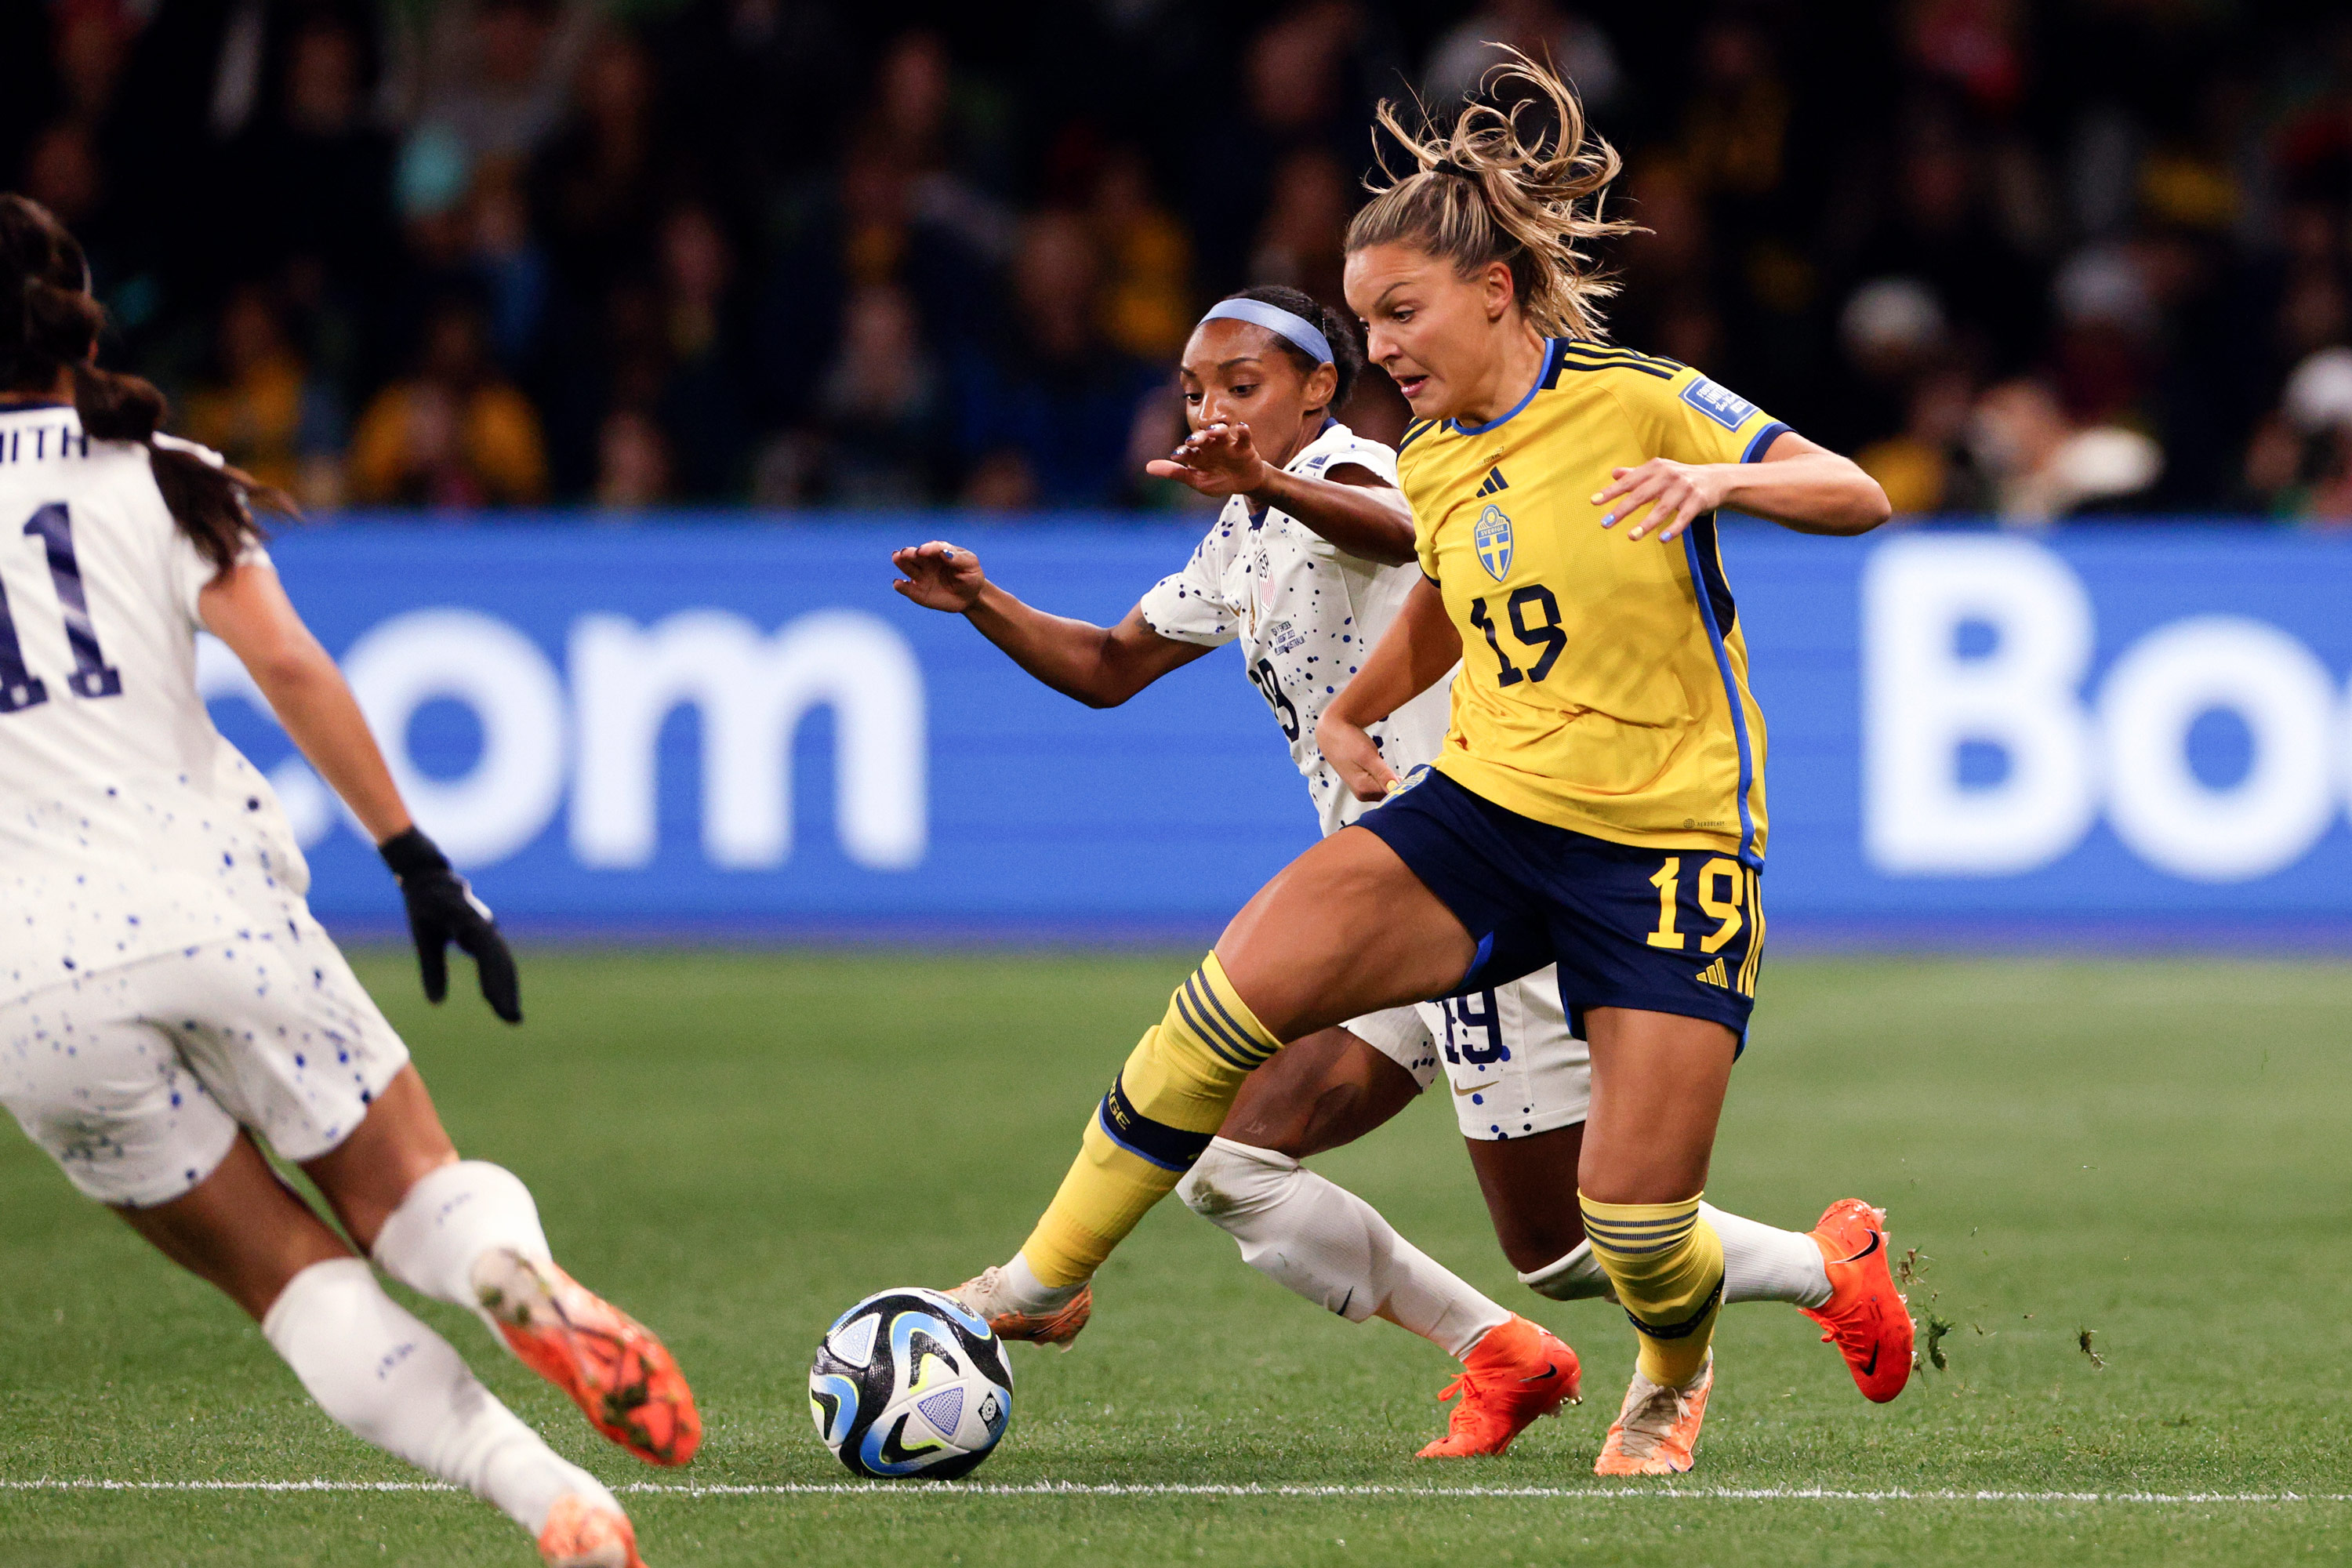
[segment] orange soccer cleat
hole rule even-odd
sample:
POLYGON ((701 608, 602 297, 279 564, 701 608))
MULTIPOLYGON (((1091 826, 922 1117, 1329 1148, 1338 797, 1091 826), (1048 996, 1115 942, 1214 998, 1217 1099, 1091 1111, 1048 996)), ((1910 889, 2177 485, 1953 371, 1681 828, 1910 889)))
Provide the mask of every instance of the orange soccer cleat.
POLYGON ((1693 1468, 1696 1443, 1714 1379, 1711 1351, 1698 1380, 1685 1388, 1675 1389, 1657 1384, 1636 1371, 1616 1422, 1612 1426, 1593 1469, 1598 1476, 1662 1475, 1685 1473, 1693 1468))
POLYGON ((1004 1269, 993 1265, 982 1274, 947 1292, 967 1310, 985 1320, 999 1340, 1038 1343, 1066 1350, 1091 1319, 1092 1284, 1086 1284, 1064 1305, 1052 1312, 1034 1314, 1010 1310, 999 1304, 1004 1269))
POLYGON ((690 1388, 667 1350, 650 1331, 577 1283, 559 1267, 501 1250, 486 1254, 475 1268, 478 1296, 520 1361, 569 1394, 601 1435, 649 1464, 676 1467, 689 1462, 698 1446, 702 1428, 690 1388))
POLYGON ((1822 1252, 1832 1289, 1830 1300, 1818 1309, 1799 1309, 1825 1329, 1823 1342, 1836 1342, 1858 1387, 1867 1399, 1885 1404, 1902 1394, 1912 1371, 1914 1330, 1906 1300, 1894 1283, 1884 1211, 1853 1197, 1832 1204, 1811 1235, 1822 1252))
POLYGON ((626 1517, 610 1503, 570 1492, 554 1500, 537 1544, 549 1568, 646 1568, 636 1551, 633 1526, 626 1517))
POLYGON ((1443 1402, 1460 1393, 1461 1400, 1450 1415, 1448 1434, 1420 1449, 1418 1458, 1500 1456, 1532 1422, 1556 1413, 1562 1404, 1580 1401, 1580 1365, 1572 1348, 1532 1321, 1515 1315, 1482 1336, 1466 1355, 1462 1373, 1436 1396, 1443 1402))

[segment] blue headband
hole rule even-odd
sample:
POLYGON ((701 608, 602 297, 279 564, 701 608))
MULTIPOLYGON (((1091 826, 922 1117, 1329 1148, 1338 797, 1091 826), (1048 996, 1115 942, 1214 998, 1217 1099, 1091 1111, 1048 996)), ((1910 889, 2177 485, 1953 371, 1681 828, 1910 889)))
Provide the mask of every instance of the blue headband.
POLYGON ((1202 324, 1219 319, 1234 320, 1260 326, 1307 353, 1317 364, 1337 363, 1326 335, 1303 317, 1266 302, 1245 299, 1232 299, 1220 301, 1202 318, 1202 324))

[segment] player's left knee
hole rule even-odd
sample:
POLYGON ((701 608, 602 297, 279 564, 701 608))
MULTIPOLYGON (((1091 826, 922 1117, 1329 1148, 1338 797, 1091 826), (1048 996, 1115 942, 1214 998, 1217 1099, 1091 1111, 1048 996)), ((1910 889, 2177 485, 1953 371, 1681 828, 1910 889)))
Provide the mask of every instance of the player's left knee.
POLYGON ((1295 1159, 1274 1150, 1254 1147, 1221 1137, 1213 1140, 1175 1190, 1178 1197, 1194 1213, 1219 1224, 1260 1214, 1277 1205, 1297 1184, 1301 1168, 1295 1159))

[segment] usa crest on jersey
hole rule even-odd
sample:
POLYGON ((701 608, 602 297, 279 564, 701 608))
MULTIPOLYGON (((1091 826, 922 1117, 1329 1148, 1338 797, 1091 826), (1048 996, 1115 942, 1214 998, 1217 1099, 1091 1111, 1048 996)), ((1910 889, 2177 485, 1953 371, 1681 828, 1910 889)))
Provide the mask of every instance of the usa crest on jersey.
POLYGON ((1490 503, 1482 511, 1474 528, 1474 542, 1478 559, 1492 579, 1501 582, 1509 572, 1513 554, 1512 520, 1496 506, 1490 503))

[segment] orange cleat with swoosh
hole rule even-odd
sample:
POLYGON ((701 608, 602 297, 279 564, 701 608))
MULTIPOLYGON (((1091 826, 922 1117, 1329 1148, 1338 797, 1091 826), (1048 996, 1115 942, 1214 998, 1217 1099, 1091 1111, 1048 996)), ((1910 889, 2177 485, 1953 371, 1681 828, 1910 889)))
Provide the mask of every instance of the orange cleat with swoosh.
POLYGON ((1915 1331, 1906 1301, 1894 1281, 1885 1212, 1855 1197, 1832 1203, 1811 1235, 1822 1254, 1832 1294, 1820 1309, 1799 1309, 1825 1329, 1823 1342, 1836 1342, 1861 1393, 1874 1403, 1888 1403, 1903 1393, 1912 1372, 1915 1331))
POLYGON ((474 1282, 478 1298, 520 1360, 569 1394, 600 1434, 648 1464, 672 1468, 688 1463, 698 1446, 702 1428, 691 1390, 667 1349, 650 1331, 583 1287, 557 1266, 501 1249, 487 1253, 475 1265, 474 1282))
POLYGON ((1420 1449, 1417 1458, 1501 1456, 1528 1426, 1580 1399, 1580 1367, 1574 1351, 1562 1341, 1533 1321, 1516 1315, 1481 1336, 1465 1357, 1463 1373, 1437 1396, 1442 1401, 1462 1395, 1450 1415, 1448 1434, 1420 1449))

